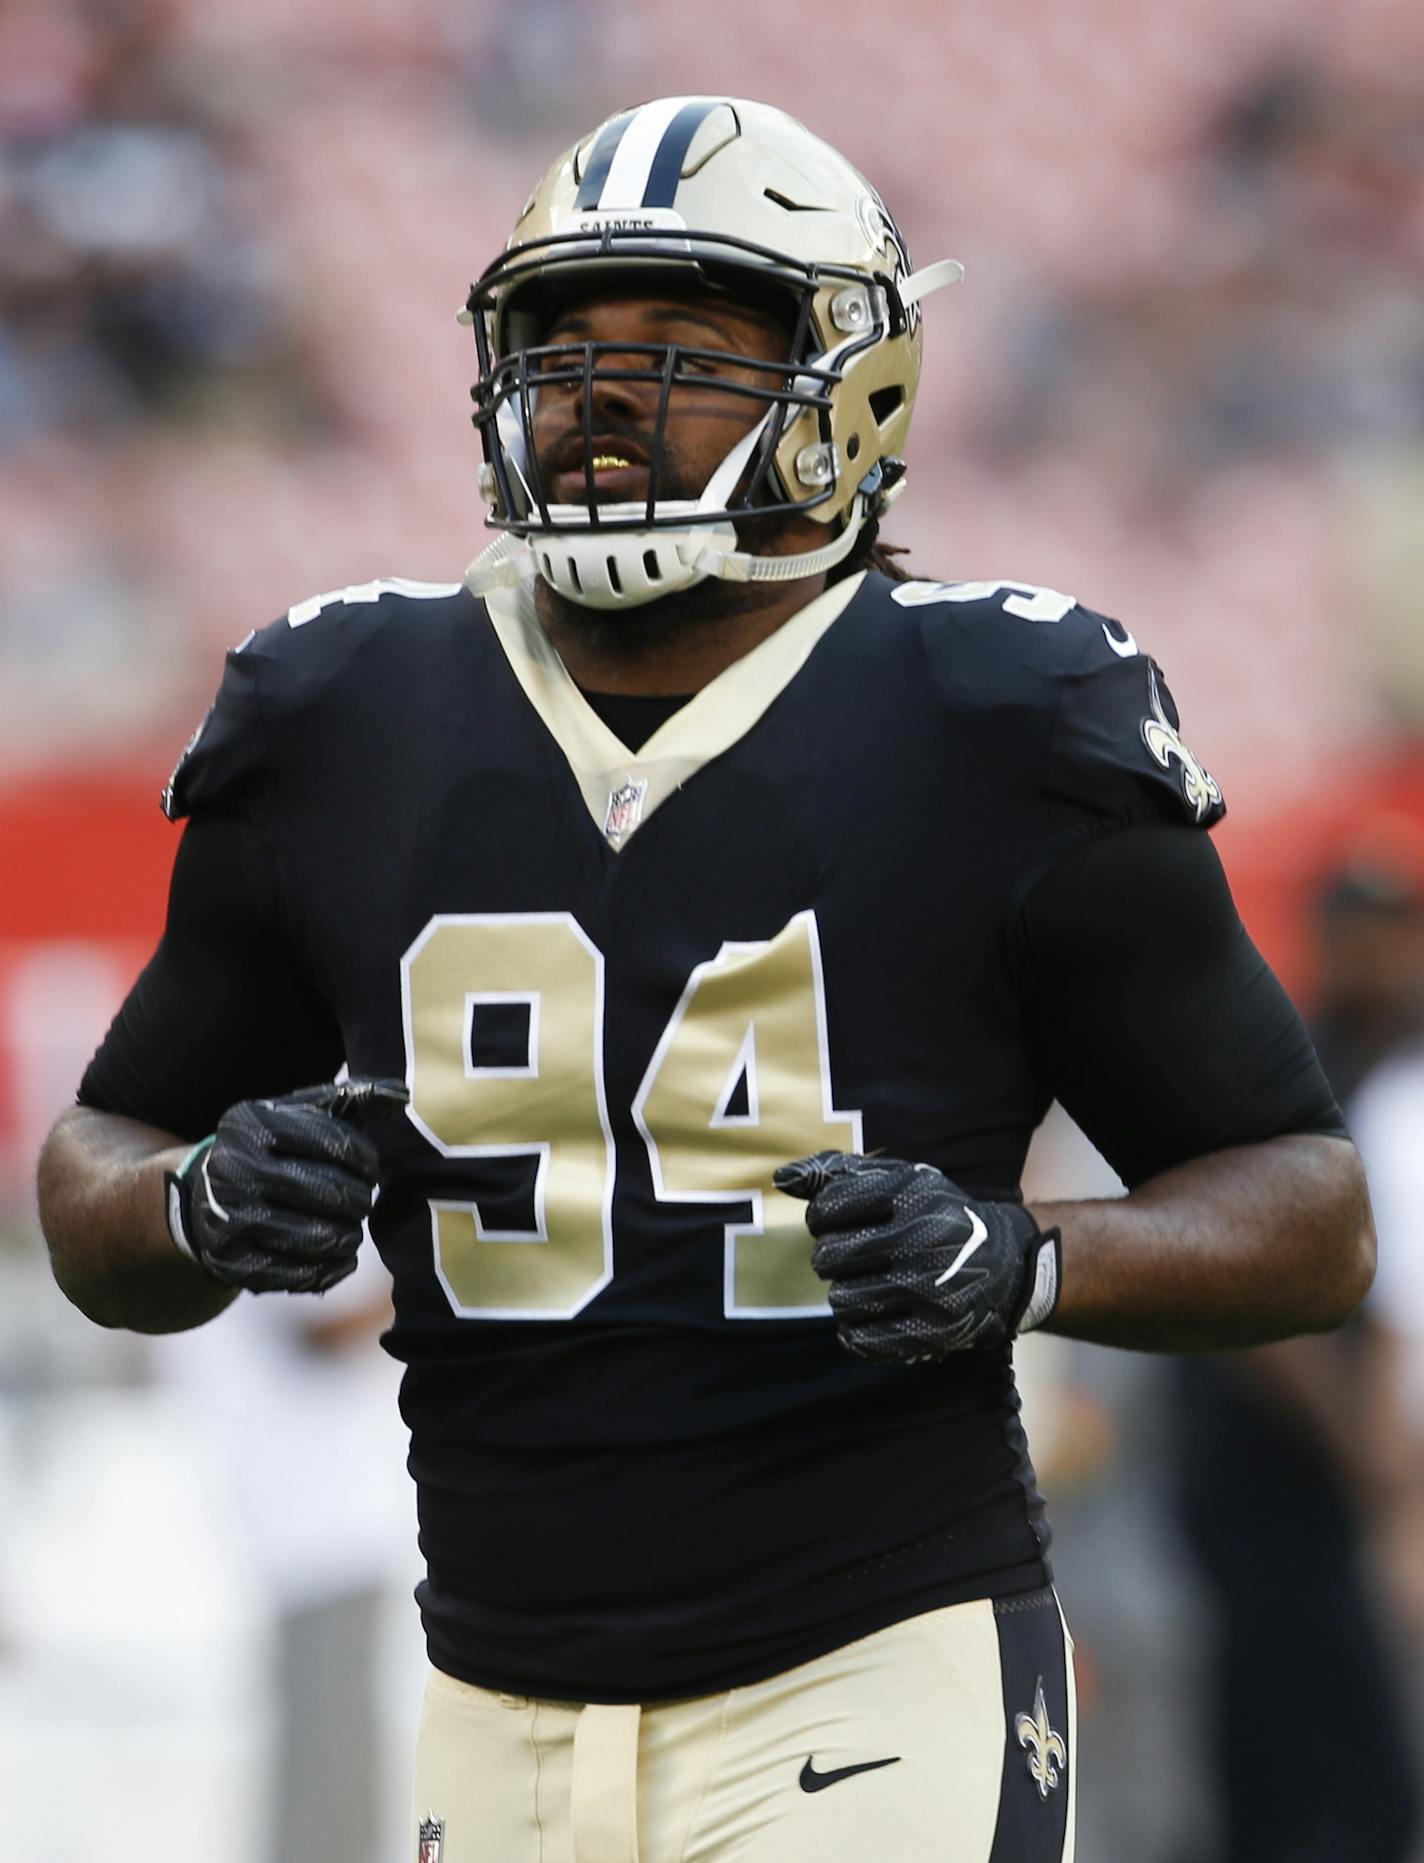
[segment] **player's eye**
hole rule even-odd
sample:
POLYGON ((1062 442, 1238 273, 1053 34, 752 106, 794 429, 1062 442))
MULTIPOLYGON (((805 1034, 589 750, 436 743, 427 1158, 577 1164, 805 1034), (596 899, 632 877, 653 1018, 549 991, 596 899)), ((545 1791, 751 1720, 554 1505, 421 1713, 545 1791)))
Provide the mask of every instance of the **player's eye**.
POLYGON ((695 354, 683 351, 678 358, 678 374, 681 379, 701 378, 716 379, 742 379, 746 372, 733 356, 714 353, 695 354))

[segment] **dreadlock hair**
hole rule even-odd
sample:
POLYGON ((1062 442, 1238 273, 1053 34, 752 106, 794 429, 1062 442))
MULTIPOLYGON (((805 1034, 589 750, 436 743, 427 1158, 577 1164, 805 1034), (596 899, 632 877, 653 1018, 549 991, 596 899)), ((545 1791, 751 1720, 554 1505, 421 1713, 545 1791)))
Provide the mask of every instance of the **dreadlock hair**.
POLYGON ((833 568, 827 576, 827 586, 865 570, 873 571, 893 581, 902 582, 912 580, 909 571, 897 560, 909 554, 906 547, 883 542, 879 538, 880 519, 872 516, 863 524, 854 546, 844 561, 833 568))

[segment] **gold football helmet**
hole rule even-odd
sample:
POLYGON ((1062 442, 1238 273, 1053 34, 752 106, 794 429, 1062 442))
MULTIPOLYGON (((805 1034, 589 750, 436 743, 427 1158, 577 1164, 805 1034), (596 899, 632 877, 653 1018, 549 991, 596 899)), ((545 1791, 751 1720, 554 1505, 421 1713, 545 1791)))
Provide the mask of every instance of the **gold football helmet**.
POLYGON ((507 533, 471 565, 466 580, 476 594, 538 574, 569 599, 602 609, 640 605, 712 576, 779 582, 819 573, 847 557, 866 518, 882 512, 904 483, 903 451, 920 375, 922 298, 963 275, 956 260, 913 272, 904 240, 876 191, 845 158, 779 109, 737 98, 681 97, 656 100, 612 117, 555 163, 529 197, 506 250, 472 286, 462 320, 474 323, 481 372, 472 393, 486 463, 482 477, 491 526, 507 533), (774 363, 670 344, 540 343, 547 308, 562 293, 669 274, 753 302, 782 301, 791 335, 785 360, 774 363), (550 503, 532 437, 537 396, 547 386, 581 384, 588 407, 594 376, 659 384, 647 498, 631 504, 599 501, 590 436, 585 451, 586 503, 550 503), (658 497, 662 443, 679 385, 694 382, 705 393, 709 358, 752 370, 757 386, 724 384, 742 399, 750 425, 695 499, 658 497), (827 544, 796 555, 754 555, 738 548, 737 519, 804 514, 827 527, 827 544))

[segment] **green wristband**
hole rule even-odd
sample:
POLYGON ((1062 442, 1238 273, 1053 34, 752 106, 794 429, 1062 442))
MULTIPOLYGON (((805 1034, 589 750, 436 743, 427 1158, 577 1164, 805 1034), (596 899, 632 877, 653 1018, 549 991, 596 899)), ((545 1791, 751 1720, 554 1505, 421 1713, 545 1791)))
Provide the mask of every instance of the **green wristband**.
POLYGON ((215 1133, 196 1143, 173 1174, 180 1179, 185 1178, 196 1162, 210 1150, 215 1143, 215 1133))
POLYGON ((193 1147, 176 1170, 165 1173, 165 1189, 166 1211, 170 1234, 175 1244, 184 1255, 196 1262, 197 1258, 188 1232, 186 1179, 193 1166, 209 1152, 215 1143, 215 1134, 206 1138, 193 1147))

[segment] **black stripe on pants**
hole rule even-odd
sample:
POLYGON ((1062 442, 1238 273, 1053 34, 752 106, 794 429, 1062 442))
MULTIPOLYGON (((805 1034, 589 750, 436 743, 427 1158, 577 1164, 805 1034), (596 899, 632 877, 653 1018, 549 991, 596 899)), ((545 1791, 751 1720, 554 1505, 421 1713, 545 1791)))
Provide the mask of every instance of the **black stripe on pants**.
POLYGON ((1004 1704, 1005 1744, 998 1816, 989 1863, 1061 1863, 1068 1829, 1071 1769, 1077 1757, 1069 1751, 1070 1729, 1066 1639, 1056 1597, 1051 1589, 995 1600, 1004 1704))

